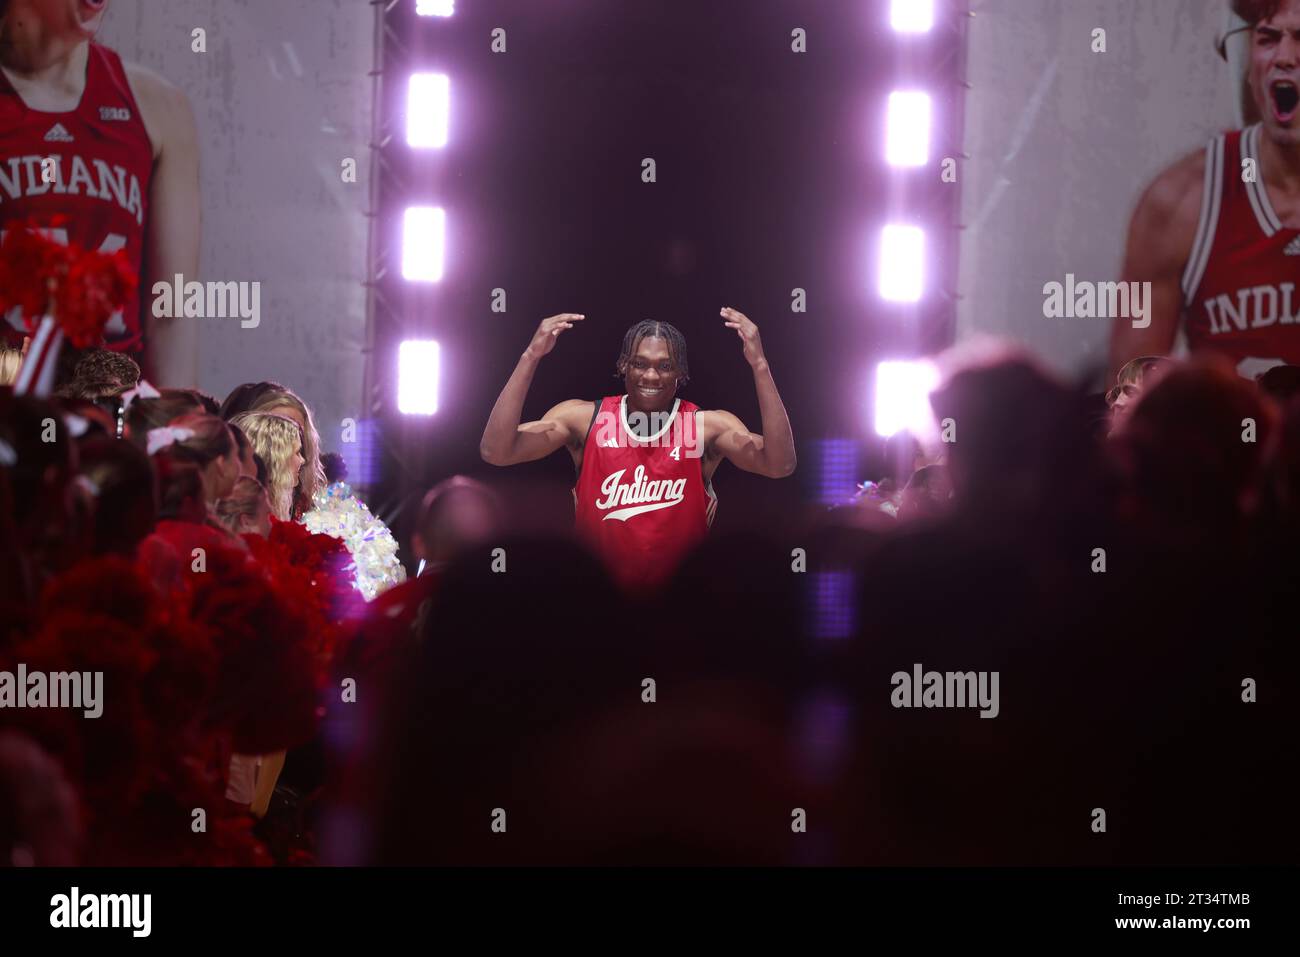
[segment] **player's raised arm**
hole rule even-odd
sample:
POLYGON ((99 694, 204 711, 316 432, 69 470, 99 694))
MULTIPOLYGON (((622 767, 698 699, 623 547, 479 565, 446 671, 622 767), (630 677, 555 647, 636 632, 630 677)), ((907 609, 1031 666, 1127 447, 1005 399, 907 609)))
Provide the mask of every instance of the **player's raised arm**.
POLYGON ((140 287, 141 321, 145 330, 146 371, 156 385, 191 388, 198 384, 198 329, 195 320, 182 317, 156 318, 152 315, 154 281, 170 281, 180 273, 186 282, 198 279, 201 210, 197 129, 191 107, 184 93, 163 78, 140 66, 128 65, 127 74, 155 150, 146 227, 144 268, 140 287))
POLYGON ((582 400, 568 400, 555 406, 540 420, 520 425, 524 401, 539 362, 552 350, 559 335, 585 316, 566 313, 546 318, 542 321, 493 407, 480 444, 480 453, 484 461, 494 465, 505 466, 540 459, 572 441, 571 415, 575 407, 583 405, 582 400))
POLYGON ((1141 356, 1166 354, 1173 348, 1184 303, 1182 279, 1194 242, 1200 211, 1205 162, 1204 151, 1198 151, 1175 164, 1160 174, 1142 195, 1133 213, 1127 237, 1122 279, 1127 281, 1152 283, 1146 321, 1137 326, 1132 318, 1117 318, 1112 328, 1106 386, 1113 384, 1117 373, 1129 360, 1141 356))
POLYGON ((773 478, 784 478, 795 471, 797 460, 793 436, 787 413, 778 392, 763 350, 757 327, 747 316, 725 306, 721 311, 725 326, 736 330, 743 343, 743 354, 753 370, 762 420, 763 435, 750 433, 738 417, 729 412, 721 411, 712 412, 718 429, 713 445, 721 455, 743 470, 773 478))

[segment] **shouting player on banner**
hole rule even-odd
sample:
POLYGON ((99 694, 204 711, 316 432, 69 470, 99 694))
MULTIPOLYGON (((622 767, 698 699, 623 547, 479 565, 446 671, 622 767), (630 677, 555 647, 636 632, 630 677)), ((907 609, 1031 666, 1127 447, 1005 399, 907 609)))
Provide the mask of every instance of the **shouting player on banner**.
POLYGON ((1134 213, 1129 232, 1124 269, 1124 280, 1152 282, 1152 310, 1145 328, 1120 319, 1112 329, 1110 376, 1136 356, 1167 354, 1173 346, 1181 318, 1190 349, 1225 354, 1235 362, 1240 373, 1251 378, 1280 363, 1300 365, 1300 0, 1232 0, 1232 8, 1251 27, 1247 80, 1261 122, 1223 134, 1161 173, 1144 193, 1134 213))
MULTIPOLYGON (((197 134, 192 112, 184 94, 150 70, 123 62, 115 52, 93 41, 108 0, 0 0, 0 230, 25 222, 52 229, 53 238, 93 251, 124 251, 140 282, 126 309, 140 320, 139 331, 130 336, 120 315, 111 319, 105 333, 107 347, 133 354, 156 384, 191 388, 197 381, 197 331, 192 320, 152 318, 151 309, 139 307, 156 279, 198 276, 200 216, 197 134)), ((2 324, 11 343, 21 343, 21 320, 15 315, 2 324)))
POLYGON ((711 477, 724 457, 743 470, 773 478, 787 477, 796 469, 796 454, 791 427, 770 370, 756 325, 738 310, 722 308, 723 325, 737 332, 754 375, 764 434, 750 433, 738 417, 724 410, 703 410, 676 395, 689 378, 685 340, 668 322, 643 321, 628 329, 616 367, 627 392, 597 400, 566 400, 554 406, 539 420, 520 425, 523 404, 539 361, 553 349, 557 336, 584 319, 584 315, 564 313, 544 319, 496 402, 482 437, 480 450, 484 460, 499 467, 540 459, 562 447, 568 449, 578 474, 574 494, 576 531, 605 561, 617 581, 630 590, 659 586, 671 573, 685 553, 708 532, 716 506, 711 477))

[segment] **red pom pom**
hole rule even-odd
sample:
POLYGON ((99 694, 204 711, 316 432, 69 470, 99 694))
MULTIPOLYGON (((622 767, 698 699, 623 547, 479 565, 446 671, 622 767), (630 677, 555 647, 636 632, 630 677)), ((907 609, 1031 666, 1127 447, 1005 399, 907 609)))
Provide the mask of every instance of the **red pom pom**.
MULTIPOLYGON (((34 331, 40 319, 47 313, 54 316, 65 336, 77 348, 89 347, 101 342, 104 327, 113 314, 122 308, 135 290, 138 280, 122 250, 110 254, 88 251, 75 244, 60 244, 46 237, 41 231, 56 228, 66 221, 66 217, 53 217, 48 226, 37 226, 31 222, 10 224, 0 245, 0 313, 18 306, 27 331, 34 331)), ((123 318, 129 332, 138 330, 138 316, 124 314, 123 318)))

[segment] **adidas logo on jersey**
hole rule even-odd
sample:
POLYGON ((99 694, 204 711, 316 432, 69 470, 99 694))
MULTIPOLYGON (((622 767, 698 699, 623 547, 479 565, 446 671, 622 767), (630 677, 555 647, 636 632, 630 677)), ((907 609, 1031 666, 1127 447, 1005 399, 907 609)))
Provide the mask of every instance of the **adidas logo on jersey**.
POLYGON ((61 123, 57 123, 44 135, 44 140, 50 142, 72 142, 74 138, 61 123))
POLYGON ((1300 256, 1300 236, 1297 236, 1284 248, 1284 255, 1293 256, 1300 256))

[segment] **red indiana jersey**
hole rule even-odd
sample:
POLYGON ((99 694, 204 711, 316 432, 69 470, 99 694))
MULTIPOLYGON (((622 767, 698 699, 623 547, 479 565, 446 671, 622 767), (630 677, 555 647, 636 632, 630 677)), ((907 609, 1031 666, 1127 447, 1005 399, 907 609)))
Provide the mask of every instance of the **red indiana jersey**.
MULTIPOLYGON (((8 79, 0 72, 0 231, 15 221, 29 220, 46 227, 59 214, 68 219, 60 228, 46 230, 55 241, 76 243, 86 250, 108 252, 125 249, 133 273, 140 276, 154 151, 118 54, 103 46, 90 42, 83 96, 72 112, 56 113, 29 110, 8 79), (48 157, 56 162, 42 165, 48 157)), ((138 351, 143 347, 140 332, 128 336, 120 313, 111 318, 104 334, 109 347, 119 351, 138 351)), ((3 325, 8 341, 21 343, 21 322, 14 309, 3 325)), ((139 290, 124 306, 131 316, 139 317, 139 290)))
POLYGON ((716 496, 703 477, 702 460, 703 448, 694 419, 698 406, 678 398, 661 423, 650 418, 651 431, 639 430, 648 437, 639 440, 629 425, 625 395, 602 398, 589 425, 577 483, 574 489, 576 533, 600 555, 616 581, 626 588, 657 587, 669 577, 682 557, 707 534, 716 509, 716 496))
POLYGON ((1257 125, 1220 135, 1207 146, 1203 195, 1196 240, 1182 279, 1185 327, 1190 349, 1222 353, 1233 359, 1242 375, 1252 378, 1273 366, 1284 363, 1300 365, 1300 230, 1284 227, 1272 207, 1258 167, 1261 126, 1257 125), (1255 182, 1243 182, 1245 160, 1254 159, 1255 182))

